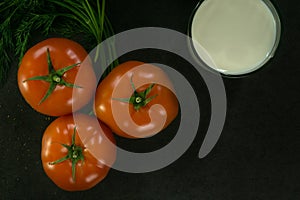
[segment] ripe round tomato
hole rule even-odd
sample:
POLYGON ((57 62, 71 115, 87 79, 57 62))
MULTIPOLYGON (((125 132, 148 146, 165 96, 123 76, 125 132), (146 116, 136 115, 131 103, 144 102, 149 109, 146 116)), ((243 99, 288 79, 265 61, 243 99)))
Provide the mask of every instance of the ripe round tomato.
POLYGON ((68 115, 60 117, 53 121, 47 128, 44 133, 42 140, 41 158, 44 170, 48 176, 56 185, 65 190, 72 191, 86 190, 91 188, 105 178, 116 158, 116 149, 115 142, 111 130, 102 123, 97 120, 97 118, 82 114, 76 114, 76 116, 72 115, 68 115))
POLYGON ((91 62, 87 58, 88 54, 82 46, 75 42, 64 38, 51 38, 43 41, 30 48, 25 54, 20 64, 18 72, 18 85, 21 93, 29 105, 34 109, 46 115, 53 116, 59 116, 68 114, 81 108, 89 102, 96 88, 96 79, 91 62), (80 69, 80 76, 76 76, 80 69), (76 81, 76 85, 74 85, 75 79, 76 81))
POLYGON ((128 61, 114 68, 108 75, 99 85, 96 91, 94 106, 94 111, 97 117, 111 128, 113 132, 121 136, 129 138, 142 138, 151 136, 159 132, 170 124, 174 120, 178 113, 178 101, 173 91, 174 91, 172 84, 165 72, 153 65, 137 61, 128 61))

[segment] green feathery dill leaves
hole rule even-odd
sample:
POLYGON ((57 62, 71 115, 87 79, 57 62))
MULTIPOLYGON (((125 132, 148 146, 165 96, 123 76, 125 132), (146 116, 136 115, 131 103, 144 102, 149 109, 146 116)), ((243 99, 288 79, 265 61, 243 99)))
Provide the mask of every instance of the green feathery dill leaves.
POLYGON ((31 32, 41 30, 41 34, 46 36, 47 35, 48 35, 54 20, 56 17, 56 15, 46 14, 33 14, 31 13, 27 15, 19 22, 19 25, 15 32, 16 47, 15 48, 16 54, 19 58, 19 62, 20 62, 24 54, 27 49, 29 43, 30 37, 33 33, 31 32))
MULTIPOLYGON (((5 0, 0 3, 0 56, 0 88, 6 82, 8 73, 13 59, 17 58, 19 63, 31 44, 32 37, 38 35, 45 37, 49 37, 52 34, 72 39, 78 37, 78 35, 84 35, 84 37, 76 38, 85 44, 85 48, 89 51, 93 49, 96 45, 91 44, 98 44, 110 36, 115 35, 111 24, 105 13, 105 0, 90 1, 88 0, 20 0, 5 0)), ((108 47, 108 55, 102 55, 96 54, 94 60, 96 62, 100 59, 104 59, 109 55, 111 59, 115 54, 114 44, 108 47)), ((118 65, 118 60, 115 60, 105 72, 107 76, 114 66, 118 65)))

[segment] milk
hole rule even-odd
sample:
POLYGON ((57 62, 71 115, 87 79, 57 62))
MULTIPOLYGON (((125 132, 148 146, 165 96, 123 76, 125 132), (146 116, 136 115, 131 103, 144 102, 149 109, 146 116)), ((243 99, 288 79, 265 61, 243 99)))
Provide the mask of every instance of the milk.
POLYGON ((275 48, 278 31, 278 21, 275 21, 274 14, 262 0, 204 0, 196 11, 191 23, 191 35, 196 52, 203 61, 210 67, 224 74, 233 75, 238 75, 252 72, 260 67, 272 56, 272 52, 275 48))

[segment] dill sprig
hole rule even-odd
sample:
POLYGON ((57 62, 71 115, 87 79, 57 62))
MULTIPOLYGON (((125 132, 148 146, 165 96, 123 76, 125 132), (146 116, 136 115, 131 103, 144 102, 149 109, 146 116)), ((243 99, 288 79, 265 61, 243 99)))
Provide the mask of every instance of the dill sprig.
MULTIPOLYGON (((104 40, 114 34, 112 26, 105 13, 105 0, 90 1, 88 0, 18 0, 5 0, 0 3, 0 56, 0 88, 6 82, 8 73, 12 63, 13 59, 17 58, 19 63, 31 44, 33 38, 38 35, 45 37, 48 37, 52 35, 65 37, 72 39, 78 37, 79 34, 84 35, 84 37, 76 38, 86 45, 83 46, 89 51, 104 40)), ((105 56, 111 56, 115 55, 114 44, 108 47, 108 55, 102 55, 96 54, 94 60, 96 62, 100 59, 105 59, 105 56)), ((109 73, 114 66, 118 65, 118 61, 116 59, 110 66, 106 73, 109 73)))
POLYGON ((27 15, 20 21, 20 22, 18 27, 15 32, 16 45, 15 50, 16 56, 17 54, 19 58, 19 62, 20 62, 23 56, 26 51, 29 44, 29 40, 31 39, 31 35, 33 31, 36 31, 41 30, 41 34, 46 36, 48 35, 54 20, 57 16, 52 14, 35 14, 31 13, 27 15))

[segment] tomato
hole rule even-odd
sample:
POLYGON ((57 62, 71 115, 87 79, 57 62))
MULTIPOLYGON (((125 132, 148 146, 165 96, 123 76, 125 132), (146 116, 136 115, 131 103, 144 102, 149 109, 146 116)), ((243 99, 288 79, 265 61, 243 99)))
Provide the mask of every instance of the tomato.
POLYGON ((76 42, 63 38, 49 38, 35 45, 26 52, 20 64, 18 72, 18 85, 21 93, 29 105, 38 112, 51 116, 59 116, 68 114, 81 108, 88 103, 93 95, 96 88, 96 77, 91 63, 89 59, 84 60, 88 55, 84 48, 76 42), (80 69, 80 76, 76 75, 80 69), (76 79, 76 85, 74 83, 76 79))
POLYGON ((94 111, 97 117, 111 128, 113 132, 123 137, 132 138, 143 138, 152 136, 164 129, 174 120, 178 113, 179 107, 178 102, 171 81, 163 70, 153 65, 137 61, 129 61, 119 65, 111 71, 105 79, 101 82, 97 88, 94 103, 94 111))
POLYGON ((111 130, 102 123, 97 120, 97 118, 82 114, 78 114, 74 115, 68 115, 60 117, 53 121, 47 128, 44 133, 42 140, 41 158, 44 170, 50 179, 59 187, 68 191, 77 191, 90 189, 106 177, 110 169, 116 158, 116 149, 115 142, 111 130))

